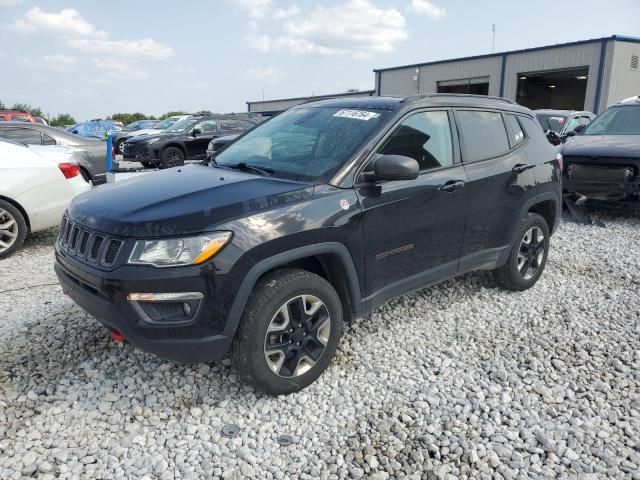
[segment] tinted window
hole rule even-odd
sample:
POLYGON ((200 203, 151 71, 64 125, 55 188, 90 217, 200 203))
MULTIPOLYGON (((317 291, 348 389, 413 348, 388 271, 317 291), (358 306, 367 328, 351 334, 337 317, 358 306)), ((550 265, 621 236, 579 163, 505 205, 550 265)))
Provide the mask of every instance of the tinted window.
POLYGON ((473 162, 497 156, 502 154, 509 150, 509 146, 506 129, 500 113, 481 111, 457 111, 456 116, 458 120, 461 133, 463 157, 466 162, 473 162))
POLYGON ((387 154, 401 155, 413 158, 417 161, 421 170, 436 168, 453 164, 453 157, 450 124, 447 112, 443 111, 431 111, 414 114, 405 119, 386 142, 378 153, 387 154))
POLYGON ((564 131, 566 132, 573 131, 580 123, 580 117, 572 117, 566 123, 564 131))
POLYGON ((525 136, 521 126, 516 116, 514 115, 506 115, 505 118, 510 131, 510 144, 512 147, 524 142, 525 136))
POLYGON ((42 141, 40 132, 32 129, 22 128, 0 128, 0 137, 10 140, 22 143, 34 145, 40 145, 42 141))
POLYGON ((46 134, 42 133, 42 144, 45 145, 56 145, 56 140, 52 137, 46 134))
POLYGON ((235 131, 240 129, 236 120, 227 120, 224 119, 220 120, 220 129, 223 131, 235 131))
POLYGON ((545 114, 537 113, 536 115, 541 125, 544 130, 551 130, 559 133, 563 127, 566 120, 565 116, 549 114, 545 114))

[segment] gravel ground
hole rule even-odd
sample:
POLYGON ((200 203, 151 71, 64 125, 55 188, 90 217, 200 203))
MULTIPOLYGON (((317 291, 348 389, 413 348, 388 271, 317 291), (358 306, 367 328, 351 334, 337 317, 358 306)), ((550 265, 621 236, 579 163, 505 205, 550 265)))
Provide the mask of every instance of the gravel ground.
POLYGON ((530 291, 510 294, 497 288, 487 273, 474 274, 401 297, 347 327, 336 359, 319 381, 301 393, 279 398, 269 398, 238 382, 227 361, 212 365, 181 366, 110 341, 106 330, 63 295, 52 272, 54 231, 34 236, 21 252, 0 264, 0 478, 262 478, 413 478, 640 478, 640 218, 601 213, 607 228, 563 224, 553 240, 550 260, 541 281, 530 291), (241 433, 231 440, 220 435, 224 424, 237 424, 241 433), (277 443, 280 435, 292 435, 294 443, 286 447, 277 443))

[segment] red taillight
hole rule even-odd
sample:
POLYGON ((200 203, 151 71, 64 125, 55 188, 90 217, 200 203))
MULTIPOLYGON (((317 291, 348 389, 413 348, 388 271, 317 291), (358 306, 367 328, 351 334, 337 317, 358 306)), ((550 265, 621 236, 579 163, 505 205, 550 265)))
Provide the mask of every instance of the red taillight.
POLYGON ((78 176, 80 172, 79 166, 74 163, 59 163, 58 166, 61 171, 67 180, 68 179, 78 176))

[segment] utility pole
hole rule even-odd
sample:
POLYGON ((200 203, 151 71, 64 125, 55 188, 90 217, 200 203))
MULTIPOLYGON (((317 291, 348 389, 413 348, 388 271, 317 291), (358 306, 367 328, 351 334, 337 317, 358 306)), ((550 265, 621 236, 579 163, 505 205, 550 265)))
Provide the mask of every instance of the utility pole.
POLYGON ((493 34, 492 39, 492 53, 496 52, 495 51, 495 40, 496 28, 496 24, 492 24, 492 30, 493 34))

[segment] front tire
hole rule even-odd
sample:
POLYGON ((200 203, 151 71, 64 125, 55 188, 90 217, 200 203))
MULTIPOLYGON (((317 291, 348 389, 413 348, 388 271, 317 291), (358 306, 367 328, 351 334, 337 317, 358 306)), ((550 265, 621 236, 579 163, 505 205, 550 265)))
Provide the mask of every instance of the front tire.
POLYGON ((163 169, 181 166, 183 166, 185 158, 184 154, 180 148, 176 147, 167 147, 161 152, 160 159, 160 167, 163 169))
POLYGON ((342 308, 339 296, 330 284, 321 277, 304 270, 286 269, 267 275, 260 280, 250 296, 231 348, 232 363, 240 378, 268 394, 279 395, 299 391, 315 381, 328 366, 336 351, 342 332, 342 308))
POLYGON ((550 234, 548 225, 545 219, 538 214, 529 213, 523 221, 520 227, 515 245, 513 247, 506 264, 494 271, 496 280, 503 288, 515 291, 522 291, 531 287, 537 282, 545 268, 548 256, 550 241, 550 234))
POLYGON ((116 153, 120 155, 124 155, 124 144, 127 139, 121 139, 116 142, 115 149, 116 153))
POLYGON ((0 259, 7 257, 13 253, 22 246, 26 237, 28 230, 25 219, 21 212, 13 205, 3 200, 0 200, 0 259))

